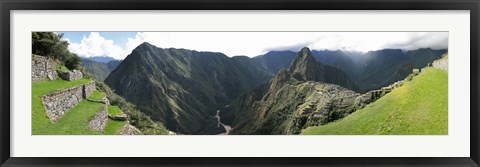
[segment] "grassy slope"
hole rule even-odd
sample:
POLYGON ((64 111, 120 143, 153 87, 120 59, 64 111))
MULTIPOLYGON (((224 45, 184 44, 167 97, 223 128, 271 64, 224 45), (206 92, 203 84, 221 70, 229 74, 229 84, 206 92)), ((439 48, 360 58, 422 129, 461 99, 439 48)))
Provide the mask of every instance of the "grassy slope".
POLYGON ((122 115, 124 114, 122 110, 117 106, 108 106, 108 113, 113 116, 117 116, 122 115))
MULTIPOLYGON (((61 80, 47 81, 40 81, 32 83, 32 134, 37 135, 81 135, 108 134, 117 134, 126 121, 118 121, 108 120, 106 127, 103 133, 94 131, 89 128, 88 125, 90 121, 103 107, 103 103, 91 102, 82 99, 82 101, 63 115, 61 119, 55 124, 51 123, 48 117, 46 116, 44 107, 42 103, 42 97, 44 94, 56 91, 91 82, 93 80, 87 79, 80 79, 72 82, 61 80)), ((94 100, 99 100, 105 96, 103 92, 94 91, 94 93, 88 98, 94 100)))
POLYGON ((108 119, 107 123, 104 130, 103 134, 108 135, 118 135, 123 126, 128 122, 126 121, 119 121, 108 119))
POLYGON ((92 94, 87 98, 90 100, 98 101, 102 101, 105 96, 105 93, 97 91, 93 91, 92 94))
POLYGON ((322 126, 312 127, 303 130, 302 134, 314 135, 315 134, 332 135, 337 134, 341 135, 362 134, 382 134, 401 135, 405 134, 412 135, 420 135, 424 134, 437 135, 444 135, 448 134, 448 72, 441 70, 432 68, 428 68, 409 82, 366 107, 339 121, 322 126))
POLYGON ((51 123, 48 117, 46 116, 45 109, 42 103, 42 96, 45 94, 56 91, 91 82, 93 80, 87 79, 81 79, 74 81, 56 80, 52 81, 46 80, 32 83, 32 134, 69 134, 80 133, 88 131, 88 127, 84 128, 78 127, 79 129, 75 128, 78 124, 82 124, 86 119, 73 119, 78 117, 81 118, 85 117, 89 118, 93 111, 93 115, 100 110, 102 105, 95 105, 96 103, 85 101, 80 102, 77 106, 71 109, 73 111, 78 110, 82 111, 84 109, 88 108, 92 112, 87 112, 84 114, 80 112, 68 112, 64 115, 60 121, 55 124, 51 123))

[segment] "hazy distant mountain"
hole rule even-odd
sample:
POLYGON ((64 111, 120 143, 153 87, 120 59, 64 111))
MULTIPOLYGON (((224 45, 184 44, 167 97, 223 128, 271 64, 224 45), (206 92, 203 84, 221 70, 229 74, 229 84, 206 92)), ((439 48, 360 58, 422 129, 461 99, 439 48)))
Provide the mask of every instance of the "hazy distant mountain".
POLYGON ((360 88, 360 92, 365 92, 371 90, 380 88, 391 84, 401 79, 404 79, 407 75, 411 73, 414 68, 418 68, 419 69, 424 67, 435 60, 441 58, 442 55, 447 52, 447 50, 443 50, 421 49, 409 51, 405 53, 399 49, 382 49, 384 50, 372 51, 368 52, 362 55, 364 65, 359 66, 359 71, 362 71, 356 82, 360 88))
POLYGON ((262 64, 270 73, 275 74, 282 68, 288 68, 297 54, 297 53, 290 51, 271 51, 267 53, 266 54, 254 57, 253 59, 262 64))
POLYGON ((239 95, 264 83, 271 79, 272 75, 265 70, 260 64, 247 57, 236 57, 230 58, 221 53, 209 52, 200 52, 183 49, 165 49, 156 47, 148 43, 143 43, 133 50, 107 78, 104 82, 116 92, 135 104, 142 111, 162 122, 169 129, 180 133, 191 134, 215 134, 224 131, 222 127, 218 127, 214 118, 217 108, 222 108, 239 95))
POLYGON ((105 56, 95 56, 93 57, 84 58, 84 59, 91 60, 96 62, 107 63, 114 60, 117 60, 111 57, 105 56))
POLYGON ((83 66, 87 72, 91 73, 95 79, 100 81, 104 81, 110 73, 112 71, 120 64, 121 60, 113 60, 107 63, 97 62, 92 60, 86 59, 81 59, 81 66, 83 66))
POLYGON ((348 56, 343 52, 338 50, 337 51, 323 50, 319 51, 315 50, 312 50, 312 53, 314 57, 315 57, 317 61, 327 65, 330 65, 339 68, 345 72, 352 80, 356 80, 360 72, 359 68, 355 62, 348 56))

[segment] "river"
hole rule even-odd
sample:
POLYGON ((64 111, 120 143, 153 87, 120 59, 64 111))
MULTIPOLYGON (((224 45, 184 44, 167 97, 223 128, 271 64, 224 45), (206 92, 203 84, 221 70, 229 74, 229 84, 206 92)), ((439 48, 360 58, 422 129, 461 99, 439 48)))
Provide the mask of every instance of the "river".
POLYGON ((217 119, 217 126, 218 128, 221 124, 223 126, 226 132, 218 134, 216 135, 228 135, 232 128, 230 127, 232 126, 227 125, 222 123, 221 120, 220 115, 219 117, 220 110, 217 110, 217 112, 215 116, 213 117, 217 119))

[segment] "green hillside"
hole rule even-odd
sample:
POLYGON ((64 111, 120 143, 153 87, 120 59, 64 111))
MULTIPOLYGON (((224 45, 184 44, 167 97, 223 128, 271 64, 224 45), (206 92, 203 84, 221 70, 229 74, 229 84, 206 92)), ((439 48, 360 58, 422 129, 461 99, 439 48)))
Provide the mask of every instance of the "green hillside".
POLYGON ((308 128, 303 130, 301 134, 312 135, 366 135, 370 134, 391 135, 448 135, 448 71, 431 68, 427 68, 418 75, 401 87, 398 88, 373 103, 343 119, 326 125, 308 128))

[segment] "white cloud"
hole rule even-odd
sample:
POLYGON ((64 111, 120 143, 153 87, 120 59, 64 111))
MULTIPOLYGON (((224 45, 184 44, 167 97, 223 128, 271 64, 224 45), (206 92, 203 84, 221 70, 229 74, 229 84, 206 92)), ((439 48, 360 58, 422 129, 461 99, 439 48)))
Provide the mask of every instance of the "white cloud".
POLYGON ((251 57, 263 54, 272 50, 289 50, 296 51, 305 46, 317 50, 327 49, 330 50, 345 50, 366 52, 372 50, 377 50, 387 48, 392 48, 409 50, 421 48, 444 49, 448 48, 448 32, 138 32, 134 38, 128 38, 125 49, 115 45, 114 46, 113 42, 102 37, 97 33, 92 32, 88 37, 84 37, 80 44, 71 44, 70 49, 74 52, 82 56, 92 56, 105 55, 120 59, 125 58, 136 47, 144 42, 148 42, 158 47, 165 48, 182 48, 200 51, 208 51, 221 52, 229 56, 243 55, 251 57))
POLYGON ((97 32, 92 32, 87 36, 89 37, 84 36, 80 43, 73 43, 68 40, 70 44, 68 48, 71 52, 75 53, 82 57, 103 56, 109 56, 118 59, 122 59, 125 57, 124 50, 123 48, 117 45, 115 45, 113 40, 108 40, 104 38, 97 32))

